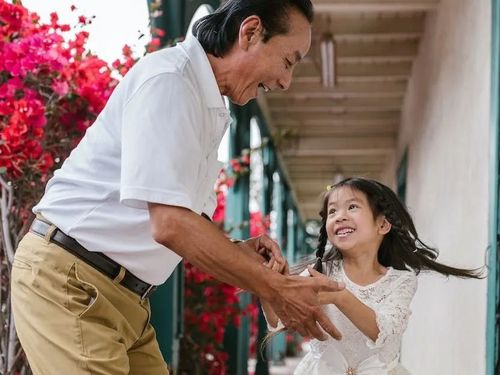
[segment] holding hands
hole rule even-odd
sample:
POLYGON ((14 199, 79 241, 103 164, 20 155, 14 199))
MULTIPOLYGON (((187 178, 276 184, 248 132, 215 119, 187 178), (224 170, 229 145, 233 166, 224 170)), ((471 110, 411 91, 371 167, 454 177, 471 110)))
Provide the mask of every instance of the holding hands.
POLYGON ((251 250, 264 266, 272 271, 271 290, 267 290, 266 295, 259 295, 269 323, 276 328, 279 319, 286 328, 293 330, 306 337, 313 337, 320 340, 326 340, 327 336, 324 332, 336 339, 341 339, 341 334, 321 309, 320 292, 336 292, 344 289, 344 284, 336 282, 321 274, 314 274, 314 277, 305 277, 289 274, 289 265, 282 255, 277 243, 267 236, 265 235, 239 243, 240 247, 251 250))

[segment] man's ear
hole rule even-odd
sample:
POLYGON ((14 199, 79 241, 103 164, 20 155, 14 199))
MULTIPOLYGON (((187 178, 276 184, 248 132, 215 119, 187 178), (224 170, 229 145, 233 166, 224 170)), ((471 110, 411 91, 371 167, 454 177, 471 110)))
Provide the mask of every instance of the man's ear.
POLYGON ((260 18, 256 15, 252 15, 243 20, 240 26, 238 43, 241 49, 246 50, 252 45, 257 43, 261 39, 262 31, 262 22, 260 18))
POLYGON ((384 217, 386 216, 382 216, 382 219, 379 223, 379 234, 385 235, 385 234, 389 233, 392 227, 392 224, 384 217))

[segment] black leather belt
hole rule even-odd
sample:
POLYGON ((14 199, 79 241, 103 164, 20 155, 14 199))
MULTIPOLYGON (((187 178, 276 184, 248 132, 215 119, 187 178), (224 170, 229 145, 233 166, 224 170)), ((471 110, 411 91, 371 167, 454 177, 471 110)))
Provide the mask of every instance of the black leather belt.
MULTIPOLYGON (((60 246, 84 261, 110 278, 115 279, 119 274, 121 269, 120 265, 102 253, 89 251, 80 244, 74 239, 56 228, 51 235, 50 241, 60 246)), ((141 280, 127 270, 123 278, 119 283, 139 295, 143 299, 148 298, 157 287, 141 280)), ((37 234, 45 237, 52 225, 39 219, 35 219, 32 224, 30 230, 37 234)))

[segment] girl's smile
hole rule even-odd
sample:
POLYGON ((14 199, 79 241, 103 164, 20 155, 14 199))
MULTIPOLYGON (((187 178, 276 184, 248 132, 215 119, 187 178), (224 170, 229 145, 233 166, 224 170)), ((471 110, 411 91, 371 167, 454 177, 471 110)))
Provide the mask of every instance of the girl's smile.
POLYGON ((355 230, 354 228, 346 226, 342 226, 335 230, 335 234, 338 238, 342 239, 343 238, 349 237, 355 230))

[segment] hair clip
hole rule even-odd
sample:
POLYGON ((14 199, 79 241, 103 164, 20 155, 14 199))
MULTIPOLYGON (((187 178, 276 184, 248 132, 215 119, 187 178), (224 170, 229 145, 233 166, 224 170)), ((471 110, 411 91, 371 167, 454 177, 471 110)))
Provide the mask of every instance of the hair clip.
POLYGON ((326 187, 326 191, 329 191, 333 189, 334 185, 327 185, 326 187))

